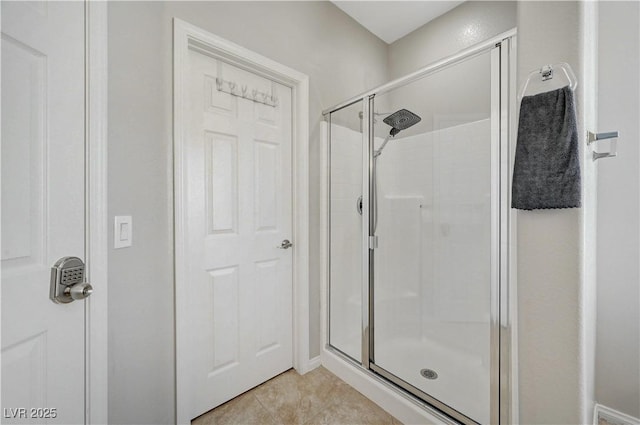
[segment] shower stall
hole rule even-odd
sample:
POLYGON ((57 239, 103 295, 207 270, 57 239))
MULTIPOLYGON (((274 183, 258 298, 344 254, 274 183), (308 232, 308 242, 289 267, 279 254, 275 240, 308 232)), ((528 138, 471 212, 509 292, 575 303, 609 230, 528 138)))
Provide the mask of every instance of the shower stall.
POLYGON ((374 382, 382 382, 391 394, 398 394, 444 421, 487 424, 509 422, 511 399, 511 334, 509 276, 510 246, 509 175, 513 80, 514 32, 499 36, 324 111, 327 129, 325 210, 326 250, 325 355, 344 363, 374 382))

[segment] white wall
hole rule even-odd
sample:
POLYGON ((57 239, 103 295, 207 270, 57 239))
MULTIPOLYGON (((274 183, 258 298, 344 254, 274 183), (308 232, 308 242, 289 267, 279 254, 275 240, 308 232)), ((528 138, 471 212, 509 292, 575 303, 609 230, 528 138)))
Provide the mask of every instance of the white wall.
POLYGON ((467 1, 402 38, 391 44, 389 50, 388 64, 390 77, 395 78, 403 76, 435 61, 445 57, 511 29, 516 26, 517 1, 467 1))
MULTIPOLYGON (((516 1, 469 1, 460 5, 390 45, 388 66, 391 78, 398 78, 443 58, 511 29, 516 26, 516 1)), ((407 134, 415 134, 444 128, 442 121, 454 116, 458 118, 452 125, 488 118, 490 109, 490 76, 489 55, 482 55, 437 73, 425 79, 376 98, 376 111, 393 111, 405 107, 423 118, 420 128, 409 129, 407 134), (438 114, 439 123, 434 122, 435 114, 438 114), (387 109, 385 103, 392 106, 387 109)))
MULTIPOLYGON (((591 220, 595 209, 590 186, 593 164, 583 159, 587 157, 585 136, 578 138, 582 161, 583 187, 583 207, 578 209, 523 211, 517 213, 517 248, 519 375, 520 422, 540 424, 584 424, 590 422, 591 404, 593 400, 593 323, 595 312, 592 306, 592 269, 584 265, 593 244, 593 227, 583 225, 591 220)), ((590 93, 585 88, 586 76, 582 46, 586 46, 584 32, 590 30, 584 25, 585 11, 580 2, 563 2, 519 2, 518 7, 518 88, 522 87, 529 72, 546 64, 566 62, 572 66, 580 83, 576 94, 578 114, 578 134, 585 134, 585 101, 588 107, 590 93)))
MULTIPOLYGON (((175 422, 174 372, 172 142, 172 22, 174 16, 196 25, 310 76, 310 258, 319 259, 319 125, 322 109, 388 80, 386 70, 387 46, 328 2, 110 2, 108 6, 109 32, 109 129, 109 217, 119 214, 131 214, 133 218, 133 248, 109 251, 109 423, 163 424, 175 422)), ((311 356, 319 354, 319 266, 317 260, 310 263, 311 356)))
MULTIPOLYGON (((174 422, 174 348, 173 285, 171 175, 171 101, 169 61, 164 51, 171 42, 169 31, 163 29, 163 10, 155 3, 109 3, 108 8, 108 215, 110 224, 114 215, 133 215, 133 247, 108 251, 109 298, 108 303, 109 423, 164 424, 174 422)), ((111 226, 108 241, 113 241, 111 226)))
MULTIPOLYGON (((620 130, 617 158, 598 160, 597 280, 596 402, 640 419, 640 286, 639 257, 640 217, 639 196, 640 192, 639 159, 640 132, 638 126, 640 114, 639 56, 640 48, 640 4, 636 2, 601 2, 599 6, 598 117, 598 131, 620 130)), ((595 143, 598 150, 606 150, 607 144, 595 143)))
MULTIPOLYGON (((176 16, 309 75, 310 79, 311 150, 310 159, 311 258, 319 257, 319 111, 338 102, 510 28, 516 25, 514 2, 471 2, 462 5, 388 47, 328 2, 110 2, 109 7, 109 218, 116 214, 134 215, 134 247, 109 251, 109 423, 172 423, 174 419, 174 383, 171 112, 171 17, 176 16)), ((520 390, 522 423, 587 423, 584 404, 589 392, 585 385, 589 362, 583 339, 588 338, 584 289, 581 285, 584 211, 570 210, 519 214, 518 238, 520 307, 520 390)), ((516 9, 519 34, 519 86, 523 83, 522 76, 546 63, 568 61, 581 78, 581 7, 575 2, 521 2, 516 9)), ((626 306, 634 293, 622 300, 617 289, 600 291, 600 313, 604 318, 598 329, 610 337, 611 328, 638 335, 629 324, 638 322, 637 317, 620 317, 633 311, 626 306), (618 310, 607 306, 622 305, 618 310)), ((604 386, 610 370, 631 376, 628 369, 611 369, 611 363, 632 364, 605 350, 612 347, 600 336, 598 348, 598 401, 637 415, 626 405, 605 399, 610 390, 604 386)), ((311 271, 311 348, 311 355, 319 353, 319 265, 312 261, 311 271)), ((631 18, 622 5, 603 4, 602 22, 619 22, 631 18)), ((626 107, 629 123, 612 120, 610 126, 632 136, 637 115, 637 104, 626 107)), ((634 275, 627 274, 599 287, 627 288, 634 275)), ((609 23, 609 39, 623 26, 609 23)), ((613 105, 624 95, 610 90, 613 105)), ((620 42, 621 52, 609 52, 624 56, 629 48, 620 42)), ((612 60, 609 72, 622 70, 612 60)), ((608 125, 601 110, 600 129, 608 125)), ((637 70, 624 70, 631 76, 638 75, 637 70)), ((604 163, 599 174, 607 176, 604 163)), ((619 196, 614 202, 631 201, 619 196)), ((627 24, 637 29, 638 20, 627 24)), ((615 212, 633 214, 621 208, 615 212)), ((623 380, 625 388, 634 382, 623 380)))

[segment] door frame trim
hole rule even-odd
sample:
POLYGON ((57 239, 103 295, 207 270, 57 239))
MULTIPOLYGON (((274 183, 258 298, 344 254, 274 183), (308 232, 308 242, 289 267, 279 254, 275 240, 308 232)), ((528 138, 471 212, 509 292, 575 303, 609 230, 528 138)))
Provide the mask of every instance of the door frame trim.
POLYGON ((290 87, 292 91, 292 220, 294 246, 293 251, 293 367, 302 375, 313 368, 309 358, 309 198, 308 194, 309 120, 309 80, 308 76, 184 21, 173 18, 173 114, 174 134, 174 225, 175 299, 176 423, 189 423, 188 410, 189 401, 188 366, 185 350, 187 346, 181 331, 180 315, 185 308, 182 286, 186 279, 186 246, 184 232, 184 158, 185 120, 183 113, 186 90, 184 82, 189 46, 194 45, 201 51, 205 51, 232 64, 290 87))
POLYGON ((107 3, 85 0, 85 170, 85 259, 87 266, 87 277, 96 293, 85 301, 85 424, 108 424, 108 269, 107 160, 107 53, 107 3))

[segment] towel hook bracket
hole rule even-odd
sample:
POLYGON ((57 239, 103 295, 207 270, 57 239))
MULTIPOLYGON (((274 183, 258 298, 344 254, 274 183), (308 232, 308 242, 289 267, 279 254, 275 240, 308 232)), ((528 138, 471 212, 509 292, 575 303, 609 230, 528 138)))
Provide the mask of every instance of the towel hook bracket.
POLYGON ((522 99, 525 95, 530 82, 535 79, 539 79, 542 82, 546 82, 554 79, 555 70, 561 73, 558 75, 563 75, 569 83, 570 88, 575 91, 578 83, 577 79, 570 65, 564 61, 560 63, 552 64, 548 64, 530 72, 519 94, 519 98, 522 99))

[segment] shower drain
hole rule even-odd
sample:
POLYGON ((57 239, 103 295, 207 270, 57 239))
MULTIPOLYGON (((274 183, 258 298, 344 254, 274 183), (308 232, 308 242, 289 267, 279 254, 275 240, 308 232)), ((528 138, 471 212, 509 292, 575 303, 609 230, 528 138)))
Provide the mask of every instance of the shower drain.
POLYGON ((420 372, 420 373, 424 378, 428 379, 433 380, 438 378, 438 374, 433 370, 429 369, 422 369, 420 372))

